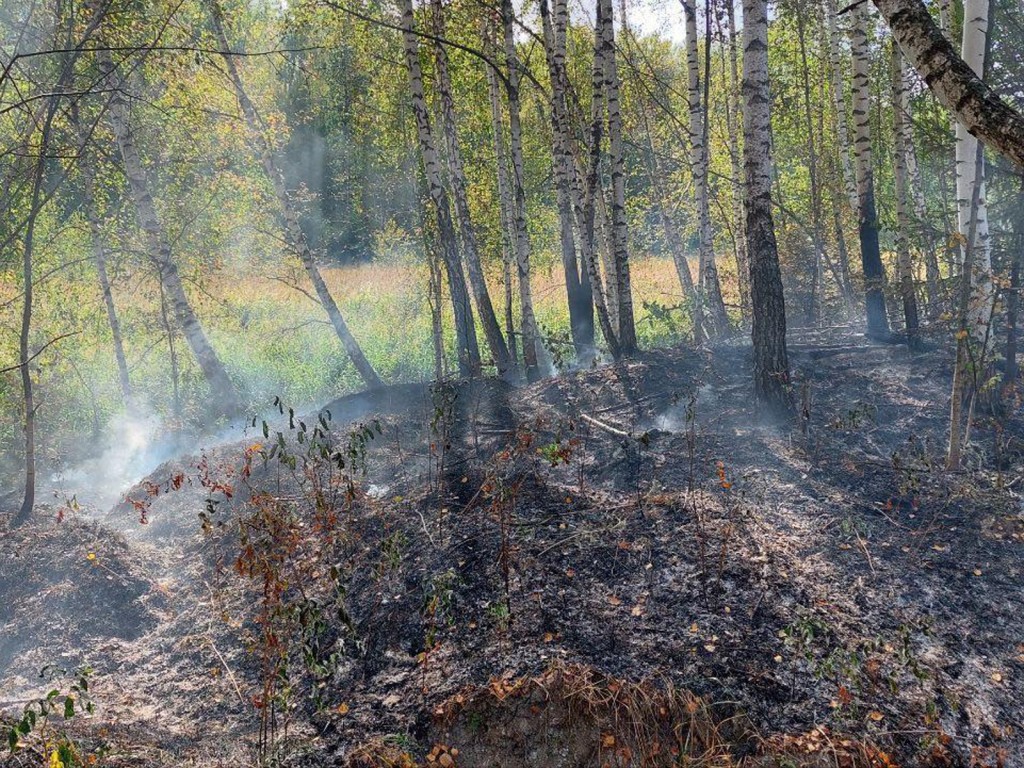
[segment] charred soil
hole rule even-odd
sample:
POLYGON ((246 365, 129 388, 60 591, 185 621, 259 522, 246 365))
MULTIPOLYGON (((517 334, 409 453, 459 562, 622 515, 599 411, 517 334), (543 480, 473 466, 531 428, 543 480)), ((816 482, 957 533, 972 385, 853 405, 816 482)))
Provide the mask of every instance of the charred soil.
POLYGON ((792 350, 799 423, 783 429, 762 422, 748 390, 749 349, 652 352, 632 362, 570 373, 519 389, 492 380, 406 387, 334 402, 322 413, 253 425, 253 439, 164 464, 110 512, 78 513, 59 523, 45 510, 27 527, 2 533, 0 641, 5 707, 13 712, 36 694, 32 674, 47 663, 93 667, 96 716, 67 724, 82 753, 113 765, 239 764, 263 756, 294 765, 625 766, 659 765, 1024 766, 1024 507, 1024 433, 1019 418, 976 419, 969 455, 959 473, 941 469, 951 364, 947 350, 919 353, 847 337, 797 343, 792 350))

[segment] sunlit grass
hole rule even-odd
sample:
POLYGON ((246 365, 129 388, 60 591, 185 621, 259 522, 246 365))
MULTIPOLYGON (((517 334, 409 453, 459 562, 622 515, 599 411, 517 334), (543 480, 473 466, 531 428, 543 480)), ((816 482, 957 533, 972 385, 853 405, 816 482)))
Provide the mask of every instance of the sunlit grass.
MULTIPOLYGON (((188 285, 191 299, 214 346, 253 410, 266 409, 275 395, 298 407, 311 407, 363 386, 321 308, 310 296, 311 289, 301 270, 286 275, 251 271, 240 265, 188 285)), ((122 407, 110 335, 95 284, 84 272, 70 290, 39 296, 39 318, 66 316, 65 325, 77 334, 49 350, 34 367, 44 451, 61 452, 68 437, 89 435, 122 407)), ((386 382, 429 380, 434 372, 427 266, 417 262, 383 261, 367 264, 323 269, 323 274, 347 322, 370 361, 386 382)), ((173 411, 169 355, 155 280, 143 274, 118 282, 115 292, 134 388, 150 412, 168 415, 173 411)), ((635 313, 641 346, 648 347, 677 342, 687 330, 682 312, 669 312, 670 323, 644 309, 650 303, 672 308, 682 300, 671 260, 641 257, 632 264, 635 313)), ((571 363, 564 279, 559 262, 548 268, 540 258, 532 284, 537 315, 554 363, 571 363)), ((175 335, 182 417, 189 421, 203 421, 209 412, 202 377, 183 338, 175 335)), ((0 381, 0 399, 5 403, 0 434, 13 446, 20 421, 20 388, 16 375, 8 373, 0 381)), ((454 331, 449 300, 445 297, 442 307, 448 365, 454 366, 454 331)), ((5 356, 16 357, 16 300, 8 308, 5 356)), ((497 279, 490 286, 497 313, 504 317, 504 288, 497 279)), ((38 326, 39 344, 53 330, 38 326)), ((478 332, 482 351, 487 358, 483 334, 478 332)))

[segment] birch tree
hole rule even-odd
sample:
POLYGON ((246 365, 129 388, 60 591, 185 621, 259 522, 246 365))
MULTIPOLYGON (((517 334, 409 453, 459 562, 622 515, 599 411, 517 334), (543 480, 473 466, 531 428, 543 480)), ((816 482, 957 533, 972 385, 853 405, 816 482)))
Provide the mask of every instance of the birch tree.
POLYGON ((875 192, 871 127, 871 99, 868 44, 869 17, 865 6, 861 3, 853 11, 854 18, 851 36, 851 49, 853 64, 853 93, 854 147, 858 202, 858 221, 860 246, 866 298, 867 330, 869 336, 882 339, 889 337, 889 330, 884 290, 884 269, 881 258, 875 192))
MULTIPOLYGON (((499 223, 502 234, 501 244, 503 273, 505 330, 508 341, 510 357, 514 364, 517 358, 517 348, 514 316, 513 281, 512 277, 513 265, 517 257, 517 235, 514 228, 514 204, 511 197, 508 160, 504 131, 504 122, 497 71, 489 65, 484 68, 488 86, 493 148, 495 158, 499 213, 499 223)), ((483 27, 484 50, 491 59, 496 59, 494 40, 494 30, 486 23, 483 27)))
POLYGON ((735 187, 732 198, 732 214, 737 229, 735 239, 737 277, 740 299, 741 315, 745 323, 750 321, 750 310, 749 261, 746 242, 744 204, 744 170, 738 141, 742 127, 742 119, 740 99, 740 78, 738 64, 738 44, 734 1, 725 4, 727 23, 727 46, 729 79, 726 100, 726 128, 729 138, 728 146, 731 170, 735 187))
MULTIPOLYGON (((688 75, 690 155, 694 189, 694 208, 698 223, 699 263, 698 293, 701 306, 697 307, 697 312, 707 312, 707 323, 700 323, 712 337, 728 331, 728 321, 722 296, 714 254, 708 187, 708 155, 705 107, 700 75, 700 61, 697 34, 696 0, 682 0, 686 24, 686 40, 688 75)), ((709 77, 711 72, 705 72, 705 77, 709 77)), ((705 45, 710 45, 710 41, 705 40, 705 45)))
POLYGON ((550 112, 552 131, 552 165, 555 184, 563 267, 566 282, 570 327, 577 355, 581 359, 592 358, 594 339, 594 314, 591 282, 585 263, 581 266, 577 253, 572 187, 575 183, 575 164, 571 147, 571 132, 566 95, 568 80, 565 63, 568 14, 566 0, 553 0, 554 12, 553 16, 547 0, 540 0, 544 47, 551 91, 550 112))
POLYGON ((906 103, 904 70, 898 46, 894 40, 891 47, 892 88, 895 145, 894 150, 894 173, 896 204, 896 219, 895 240, 897 260, 897 270, 908 346, 912 349, 919 347, 919 325, 913 265, 908 234, 913 230, 909 208, 910 189, 910 174, 908 169, 910 149, 908 142, 910 132, 909 117, 905 109, 906 103))
POLYGON ((125 80, 118 73, 108 49, 100 49, 97 54, 103 79, 112 88, 108 115, 140 227, 144 233, 148 256, 156 268, 161 288, 165 292, 171 315, 190 348, 210 387, 212 399, 223 413, 235 413, 240 405, 236 389, 218 355, 211 345, 187 296, 166 231, 157 212, 150 185, 130 123, 130 115, 125 95, 125 80))
POLYGON ((456 236, 448 194, 443 184, 441 166, 431 127, 431 122, 424 91, 422 71, 419 58, 419 39, 416 31, 412 0, 400 0, 401 24, 404 51, 423 170, 436 217, 438 233, 454 312, 460 375, 472 376, 480 374, 481 362, 474 321, 456 236))
MULTIPOLYGON (((972 248, 971 271, 962 278, 971 281, 971 292, 968 319, 968 329, 979 354, 983 355, 989 340, 989 325, 994 305, 994 287, 992 271, 984 161, 979 168, 975 163, 978 141, 959 120, 955 125, 956 145, 956 182, 959 231, 962 245, 961 253, 965 258, 972 214, 972 200, 977 197, 972 248)), ((962 42, 962 58, 979 78, 983 77, 989 21, 989 0, 965 0, 962 42)))
POLYGON ((747 244, 750 259, 754 392, 759 402, 773 415, 786 415, 793 411, 786 340, 785 304, 772 211, 772 186, 770 116, 771 99, 768 66, 768 15, 767 0, 743 0, 743 75, 742 79, 746 222, 747 244))
POLYGON ((507 69, 506 80, 506 91, 508 100, 513 214, 513 229, 515 233, 517 276, 519 290, 522 339, 523 361, 527 379, 532 382, 540 378, 540 337, 533 304, 530 262, 532 249, 526 221, 526 203, 520 98, 519 91, 522 78, 522 68, 516 48, 514 34, 514 11, 510 0, 502 0, 500 8, 504 49, 507 69))
POLYGON ((617 339, 620 352, 626 355, 634 354, 638 349, 632 300, 632 294, 628 248, 628 231, 625 202, 625 175, 622 118, 619 95, 619 83, 615 45, 612 0, 596 0, 600 9, 599 16, 604 77, 603 87, 607 114, 611 176, 611 224, 618 306, 618 334, 617 339))
POLYGON ((469 205, 468 185, 458 135, 458 131, 447 52, 442 42, 446 33, 442 0, 431 0, 430 7, 433 19, 434 38, 433 43, 435 70, 443 131, 456 219, 469 279, 482 329, 499 375, 507 377, 513 373, 509 351, 497 319, 483 272, 480 251, 469 205))
POLYGON ((1004 155, 1019 167, 1024 167, 1024 116, 1009 106, 987 85, 973 68, 960 57, 935 23, 922 0, 872 0, 886 20, 903 53, 942 105, 948 109, 970 134, 1004 155))
POLYGON ((274 149, 267 137, 266 127, 254 104, 249 97, 234 58, 230 53, 231 48, 224 26, 222 9, 218 0, 210 0, 210 18, 215 37, 222 52, 222 58, 248 130, 249 138, 278 199, 289 243, 298 256, 315 290, 317 298, 326 312, 337 335, 363 382, 371 389, 382 387, 383 383, 350 330, 325 281, 299 222, 299 212, 293 200, 294 196, 287 188, 274 149))

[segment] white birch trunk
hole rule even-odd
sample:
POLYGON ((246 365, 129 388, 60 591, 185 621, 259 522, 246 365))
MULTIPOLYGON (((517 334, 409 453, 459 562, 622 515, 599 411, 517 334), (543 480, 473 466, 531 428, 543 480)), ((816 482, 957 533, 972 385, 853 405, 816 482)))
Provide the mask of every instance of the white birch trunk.
POLYGON ((602 9, 601 19, 604 74, 604 91, 608 118, 609 152, 612 187, 611 224, 618 306, 618 340, 620 352, 627 355, 635 353, 638 349, 633 311, 628 244, 628 232, 625 203, 625 175, 622 120, 619 96, 619 84, 614 36, 613 10, 611 0, 597 0, 602 9))
POLYGON ((690 155, 694 189, 694 204, 698 225, 699 280, 699 303, 698 310, 707 313, 706 323, 702 317, 701 326, 707 330, 711 336, 722 334, 728 330, 728 321, 722 299, 715 261, 708 192, 708 160, 705 125, 705 111, 701 86, 695 0, 682 0, 686 22, 686 41, 688 72, 690 155))
POLYGON ((239 407, 237 391, 227 372, 208 339, 188 299, 177 266, 174 261, 171 246, 158 216, 144 167, 129 124, 128 106, 123 94, 123 85, 117 77, 110 52, 102 49, 98 54, 101 68, 115 84, 108 113, 139 223, 146 239, 148 254, 155 266, 176 324, 185 338, 211 389, 211 394, 224 413, 234 413, 239 407))
POLYGON ((439 237, 454 311, 460 372, 464 376, 478 375, 480 369, 480 358, 474 322, 451 214, 450 202, 442 181, 441 166, 434 140, 424 92, 422 72, 420 64, 418 38, 415 28, 412 0, 400 0, 401 18, 406 66, 409 79, 413 112, 416 120, 420 151, 430 197, 433 203, 437 219, 439 237))
POLYGON ((859 200, 850 152, 851 143, 848 124, 842 51, 837 19, 836 0, 825 0, 826 25, 831 65, 832 89, 837 123, 838 149, 841 164, 844 189, 852 212, 856 213, 859 208, 859 200))
POLYGON ((441 114, 441 123, 445 140, 455 214, 468 275, 482 329, 499 376, 507 377, 513 374, 509 352, 495 313, 483 271, 479 247, 469 205, 468 185, 459 140, 447 53, 443 44, 438 41, 446 36, 443 5, 440 0, 431 0, 430 6, 433 17, 434 33, 437 38, 433 43, 435 66, 441 114))
POLYGON ((533 305, 530 273, 531 245, 526 220, 526 204, 519 91, 522 74, 514 37, 514 11, 510 0, 502 0, 501 7, 503 35, 507 68, 507 90, 509 106, 510 148, 512 165, 513 219, 516 242, 516 259, 522 329, 523 358, 527 379, 533 381, 540 377, 540 337, 533 305))
MULTIPOLYGON (((971 207, 975 185, 978 185, 975 237, 973 244, 971 275, 971 296, 968 314, 968 326, 973 342, 987 347, 995 294, 992 272, 986 199, 985 171, 983 163, 980 178, 976 178, 976 159, 978 141, 959 120, 956 125, 956 165, 958 220, 963 255, 970 229, 971 207)), ((989 21, 989 0, 965 0, 962 45, 962 57, 978 77, 983 77, 989 21)))
MULTIPOLYGON (((260 158, 265 173, 271 182, 280 206, 288 241, 298 256, 337 335, 363 382, 371 389, 383 386, 383 382, 365 356, 360 346, 352 334, 324 279, 300 224, 298 210, 286 185, 273 148, 267 138, 263 121, 247 93, 239 71, 232 56, 224 52, 223 59, 256 153, 260 158)), ((214 32, 223 51, 231 50, 225 29, 219 2, 212 0, 210 8, 211 20, 214 32)))
POLYGON ((770 120, 771 99, 768 66, 768 0, 743 0, 743 72, 742 89, 743 101, 747 234, 750 259, 752 309, 752 334, 754 357, 754 392, 759 402, 777 416, 792 413, 792 401, 787 352, 785 304, 772 213, 772 174, 770 120))

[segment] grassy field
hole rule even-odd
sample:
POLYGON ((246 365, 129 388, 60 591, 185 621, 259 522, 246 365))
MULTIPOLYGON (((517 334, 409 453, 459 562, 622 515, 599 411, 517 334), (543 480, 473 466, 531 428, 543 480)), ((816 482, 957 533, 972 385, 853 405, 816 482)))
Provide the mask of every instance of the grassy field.
MULTIPOLYGON (((309 401, 359 387, 359 383, 320 307, 294 288, 276 280, 256 276, 240 284, 226 281, 210 286, 210 293, 239 324, 221 322, 212 332, 229 368, 258 392, 275 391, 294 401, 309 401), (244 333, 244 344, 235 338, 244 333)), ((372 364, 387 381, 401 381, 428 378, 433 373, 427 269, 423 265, 376 263, 364 265, 324 269, 324 276, 343 313, 372 364)), ((637 261, 633 270, 634 291, 641 344, 651 346, 670 342, 680 334, 644 309, 645 302, 669 306, 679 304, 678 282, 671 259, 646 259, 637 261)), ((533 285, 539 324, 555 339, 555 349, 569 334, 563 275, 560 269, 540 270, 534 277, 533 285)), ((450 305, 444 304, 446 344, 454 360, 450 305)), ((499 283, 492 286, 492 299, 499 305, 504 294, 499 283)))
MULTIPOLYGON (((211 279, 189 283, 192 300, 210 338, 254 411, 265 410, 276 395, 298 407, 311 407, 362 387, 321 307, 305 291, 309 290, 304 274, 268 275, 241 264, 224 268, 211 279)), ((53 346, 39 360, 35 371, 43 449, 55 459, 79 438, 95 433, 122 408, 109 330, 94 279, 86 271, 67 288, 37 297, 37 346, 60 333, 77 332, 73 338, 53 346)), ((323 274, 346 319, 372 364, 387 383, 428 379, 433 375, 430 308, 427 297, 428 269, 415 262, 382 261, 369 264, 325 269, 323 274)), ((115 298, 121 320, 133 385, 148 411, 166 417, 174 412, 170 357, 156 283, 151 277, 135 275, 115 284, 115 298)), ((680 302, 678 282, 671 259, 636 259, 632 272, 638 334, 644 347, 676 342, 686 330, 680 312, 651 312, 646 306, 673 307, 680 302)), ((571 363, 564 279, 559 265, 536 269, 533 282, 537 316, 555 363, 571 363)), ((192 422, 205 421, 208 411, 202 378, 183 339, 174 340, 180 369, 178 392, 182 419, 192 422)), ((20 443, 21 393, 16 374, 0 375, 0 436, 9 447, 20 443)), ((9 303, 4 319, 3 359, 16 359, 17 301, 9 303)), ((446 298, 443 308, 449 363, 455 360, 451 310, 446 298)), ((499 313, 503 312, 503 287, 495 282, 491 293, 499 313)))

